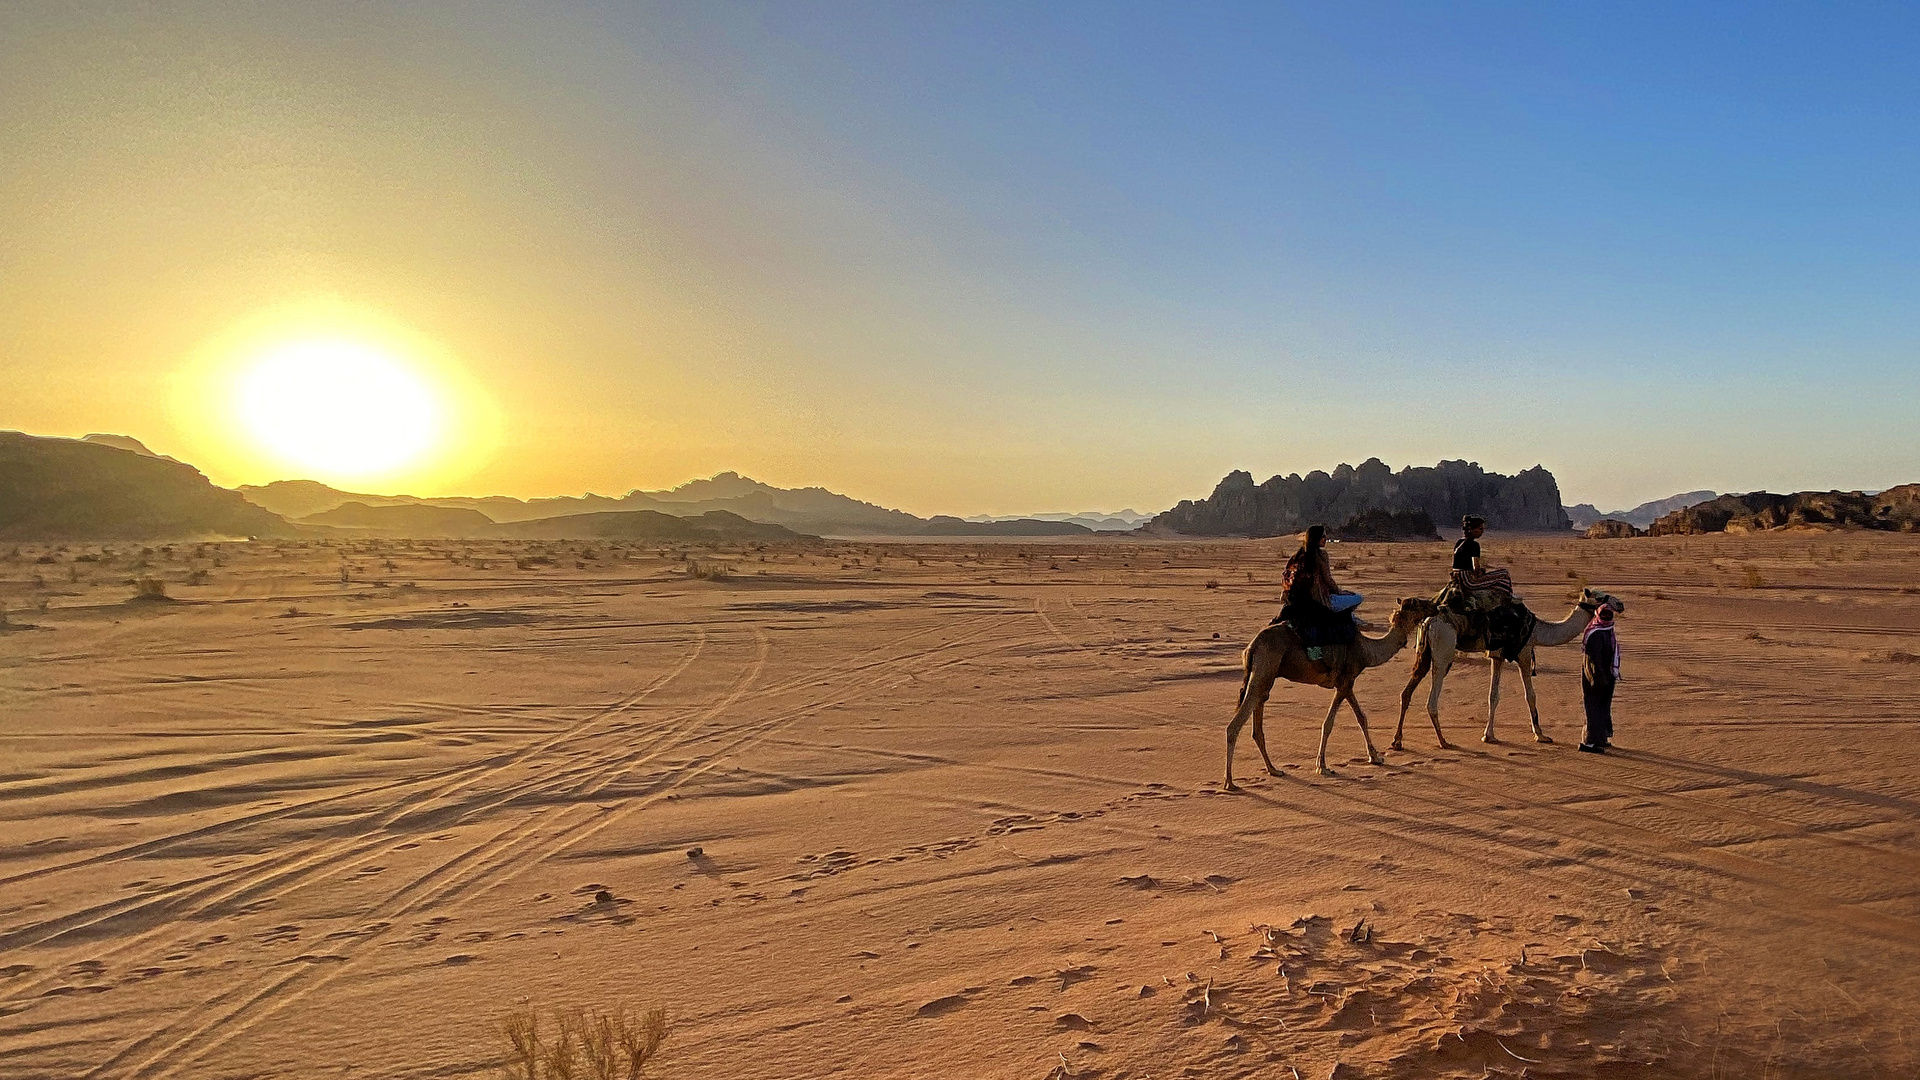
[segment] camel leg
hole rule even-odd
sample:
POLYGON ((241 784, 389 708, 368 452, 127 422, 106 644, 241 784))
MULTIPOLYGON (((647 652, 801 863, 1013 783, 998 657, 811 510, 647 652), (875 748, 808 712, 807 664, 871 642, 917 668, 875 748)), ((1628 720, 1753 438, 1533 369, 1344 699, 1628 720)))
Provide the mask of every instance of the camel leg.
POLYGON ((1398 751, 1403 749, 1403 737, 1405 720, 1416 690, 1433 666, 1433 658, 1430 650, 1423 642, 1416 656, 1416 663, 1410 678, 1402 693, 1402 705, 1397 726, 1390 748, 1398 751))
POLYGON ((1333 776, 1333 771, 1328 767, 1326 755, 1328 744, 1342 698, 1349 694, 1348 690, 1336 691, 1336 696, 1331 704, 1323 724, 1322 736, 1320 742, 1318 760, 1318 770, 1321 776, 1333 776))
POLYGON ((1440 703, 1444 681, 1454 657, 1451 641, 1435 641, 1432 646, 1432 685, 1427 706, 1430 720, 1434 729, 1439 747, 1443 749, 1453 749, 1445 737, 1440 722, 1440 703))
MULTIPOLYGON (((1274 678, 1273 674, 1258 667, 1250 666, 1246 682, 1243 686, 1239 705, 1228 726, 1226 737, 1225 789, 1229 791, 1240 790, 1233 780, 1232 769, 1235 746, 1240 731, 1250 718, 1259 716, 1270 693, 1274 678)), ((1256 733, 1261 730, 1256 721, 1256 733)), ((1262 744, 1263 757, 1265 752, 1262 744)))
POLYGON ((1487 722, 1482 741, 1489 744, 1498 742, 1494 729, 1494 718, 1499 698, 1500 684, 1505 661, 1500 657, 1490 652, 1489 656, 1491 671, 1488 700, 1487 722))
POLYGON ((1270 776, 1279 777, 1283 775, 1273 763, 1269 754, 1265 739, 1264 724, 1264 705, 1266 701, 1262 700, 1255 705, 1252 721, 1252 736, 1270 776))
POLYGON ((1534 656, 1531 647, 1522 653, 1517 665, 1520 673, 1530 714, 1532 729, 1536 743, 1550 744, 1555 741, 1544 733, 1541 726, 1533 678, 1534 672, 1534 656))
POLYGON ((1349 691, 1346 699, 1358 723, 1366 745, 1370 764, 1377 765, 1382 765, 1386 763, 1384 758, 1376 749, 1371 741, 1367 719, 1358 704, 1356 696, 1349 691))

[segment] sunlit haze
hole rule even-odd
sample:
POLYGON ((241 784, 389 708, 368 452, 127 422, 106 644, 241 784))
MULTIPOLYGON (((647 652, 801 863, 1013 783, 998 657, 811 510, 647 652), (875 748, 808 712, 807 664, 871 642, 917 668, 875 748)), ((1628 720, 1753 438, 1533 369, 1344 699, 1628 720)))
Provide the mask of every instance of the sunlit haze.
POLYGON ((1381 457, 1396 467, 1460 457, 1506 472, 1544 463, 1571 501, 1617 506, 1694 489, 1876 488, 1920 478, 1920 436, 1908 413, 1920 385, 1920 218, 1914 11, 1896 6, 1720 8, 1548 5, 805 5, 208 3, 10 4, 0 21, 0 426, 50 434, 121 431, 234 485, 307 475, 428 494, 623 493, 732 469, 783 486, 818 484, 921 514, 1167 507, 1242 467, 1259 477, 1381 457), (268 374, 237 422, 199 379, 207 357, 270 313, 317 304, 387 328, 433 354, 431 371, 403 350, 362 383, 268 374), (467 423, 442 366, 499 407, 487 446, 434 444, 433 420, 467 423))

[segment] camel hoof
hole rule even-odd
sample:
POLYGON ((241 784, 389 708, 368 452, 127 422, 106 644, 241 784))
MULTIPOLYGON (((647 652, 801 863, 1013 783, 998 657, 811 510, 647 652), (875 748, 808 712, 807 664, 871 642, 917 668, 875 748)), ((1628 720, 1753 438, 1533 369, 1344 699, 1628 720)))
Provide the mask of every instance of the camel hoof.
POLYGON ((1449 750, 1455 749, 1454 745, 1442 739, 1438 744, 1440 749, 1449 750))
POLYGON ((1397 740, 1390 744, 1390 749, 1397 752, 1402 751, 1404 748, 1400 741, 1397 740))
POLYGON ((1369 757, 1369 764, 1376 766, 1384 766, 1387 762, 1383 755, 1375 754, 1369 757))
POLYGON ((1536 743, 1547 744, 1551 744, 1555 741, 1549 736, 1544 734, 1536 733, 1535 737, 1536 743))
POLYGON ((1225 783, 1223 790, 1228 793, 1238 794, 1243 792, 1243 789, 1237 784, 1230 780, 1225 783))
POLYGON ((1269 776, 1276 778, 1284 778, 1284 773, 1278 769, 1269 767, 1267 771, 1269 776))
POLYGON ((1326 766, 1319 766, 1318 771, 1319 775, 1325 777, 1333 777, 1337 775, 1335 771, 1331 768, 1326 766))
POLYGON ((1483 735, 1481 742, 1488 744, 1499 744, 1499 739, 1492 734, 1483 735))

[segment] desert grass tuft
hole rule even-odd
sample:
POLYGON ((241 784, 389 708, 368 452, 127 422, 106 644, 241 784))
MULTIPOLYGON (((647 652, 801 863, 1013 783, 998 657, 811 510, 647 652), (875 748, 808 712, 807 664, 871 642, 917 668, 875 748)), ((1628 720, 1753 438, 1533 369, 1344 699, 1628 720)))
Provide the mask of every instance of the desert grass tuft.
POLYGON ((660 1007, 633 1014, 623 1005, 608 1011, 579 1008, 553 1011, 550 1026, 542 1024, 538 1011, 530 1006, 503 1019, 500 1030, 505 1052, 501 1074, 512 1080, 641 1080, 669 1035, 665 1010, 660 1007))
POLYGON ((1752 589, 1762 588, 1765 584, 1764 578, 1755 567, 1748 565, 1743 567, 1743 584, 1745 588, 1752 589))
POLYGON ((152 577, 141 577, 135 582, 136 592, 135 599, 147 601, 167 600, 166 584, 162 580, 152 577))

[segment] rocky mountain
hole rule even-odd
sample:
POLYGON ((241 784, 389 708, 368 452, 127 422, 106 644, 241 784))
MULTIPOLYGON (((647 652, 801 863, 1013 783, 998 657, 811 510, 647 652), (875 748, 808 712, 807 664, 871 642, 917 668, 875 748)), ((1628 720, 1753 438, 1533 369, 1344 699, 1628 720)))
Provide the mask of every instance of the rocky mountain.
POLYGON ((348 502, 330 509, 298 519, 301 524, 347 528, 382 536, 417 538, 454 538, 487 536, 496 524, 482 512, 465 508, 412 504, 369 505, 358 502, 348 502))
MULTIPOLYGON (((1084 525, 1017 519, 996 522, 986 530, 950 517, 922 518, 819 488, 782 489, 728 471, 664 491, 632 491, 619 498, 592 494, 523 500, 509 497, 451 497, 383 496, 342 491, 310 480, 281 481, 238 489, 257 505, 292 518, 309 519, 353 502, 368 507, 414 505, 475 511, 501 524, 585 514, 645 511, 683 517, 722 511, 751 521, 784 526, 801 535, 881 535, 885 536, 974 535, 1076 535, 1090 529, 1084 525)), ((388 515, 389 525, 405 519, 388 515)))
POLYGON ((1701 490, 1643 503, 1630 510, 1602 512, 1592 504, 1583 503, 1567 508, 1574 530, 1584 530, 1604 519, 1618 520, 1643 529, 1659 517, 1716 498, 1716 493, 1710 490, 1701 490))
POLYGON ((1604 518, 1589 525, 1582 534, 1585 539, 1616 539, 1631 538, 1646 535, 1645 531, 1629 522, 1612 518, 1604 518))
POLYGON ((1871 495, 1856 491, 1801 492, 1792 494, 1752 493, 1726 495, 1667 514, 1650 524, 1649 535, 1681 535, 1722 532, 1745 532, 1794 527, 1869 529, 1908 532, 1920 531, 1920 484, 1908 484, 1871 495))
POLYGON ((191 466, 105 441, 39 437, 17 432, 0 432, 0 538, 19 540, 170 539, 275 535, 287 535, 299 531, 282 518, 245 500, 239 493, 217 487, 191 466))
POLYGON ((1155 533, 1214 536, 1271 536, 1293 533, 1318 522, 1336 529, 1367 511, 1424 511, 1432 522, 1453 526, 1466 514, 1482 515, 1495 530, 1563 531, 1571 528, 1554 476, 1540 465, 1512 476, 1486 472, 1476 463, 1446 460, 1431 468, 1409 467, 1396 473, 1375 457, 1357 467, 1343 464, 1330 473, 1317 470, 1305 475, 1276 476, 1257 486, 1245 471, 1231 472, 1204 501, 1186 501, 1154 518, 1145 528, 1155 533))
POLYGON ((993 523, 1019 521, 1043 521, 1072 523, 1097 532, 1121 532, 1130 531, 1151 520, 1154 515, 1141 513, 1129 508, 1114 512, 1092 511, 1065 513, 1040 513, 1025 515, 980 515, 968 517, 966 521, 980 523, 993 523))
POLYGON ((677 516, 646 510, 577 514, 494 525, 487 535, 531 539, 576 539, 697 541, 795 541, 815 539, 778 525, 752 521, 724 511, 710 511, 697 515, 677 516))
POLYGON ((921 535, 936 536, 1090 536, 1095 530, 1073 522, 1030 519, 1011 519, 980 522, 940 515, 933 518, 920 530, 921 535))
POLYGON ((160 458, 170 461, 178 460, 173 458, 155 454, 137 439, 129 436, 105 433, 91 433, 82 437, 80 441, 108 446, 129 451, 143 456, 160 458))

